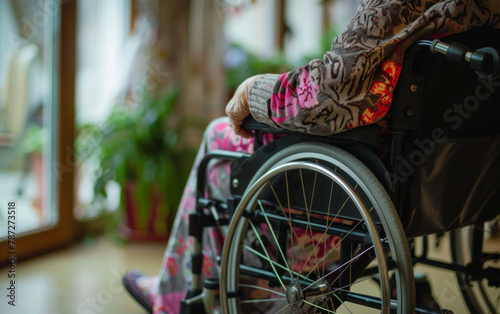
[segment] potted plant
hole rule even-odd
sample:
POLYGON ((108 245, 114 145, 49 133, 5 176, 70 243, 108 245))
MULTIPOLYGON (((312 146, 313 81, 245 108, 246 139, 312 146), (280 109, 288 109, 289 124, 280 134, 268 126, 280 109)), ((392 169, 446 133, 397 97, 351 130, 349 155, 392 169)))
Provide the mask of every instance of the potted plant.
POLYGON ((195 153, 180 140, 185 129, 198 125, 185 119, 176 119, 173 115, 179 92, 171 88, 162 97, 145 99, 134 109, 123 106, 115 106, 103 127, 96 131, 94 138, 97 142, 97 158, 99 165, 94 184, 94 195, 106 197, 106 185, 111 181, 117 182, 121 188, 121 222, 119 226, 120 234, 130 240, 163 240, 168 238, 170 230, 195 153))

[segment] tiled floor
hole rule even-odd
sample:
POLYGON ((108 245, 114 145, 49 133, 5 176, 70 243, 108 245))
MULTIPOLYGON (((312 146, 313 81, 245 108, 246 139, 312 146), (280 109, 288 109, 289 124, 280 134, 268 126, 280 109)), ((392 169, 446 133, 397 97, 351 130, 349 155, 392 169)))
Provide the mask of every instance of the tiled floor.
MULTIPOLYGON (((125 314, 136 314, 145 313, 129 296, 121 284, 121 276, 127 269, 138 268, 142 270, 148 275, 155 275, 161 263, 165 244, 119 243, 106 238, 85 242, 61 251, 56 252, 18 264, 16 283, 17 292, 16 307, 7 306, 6 290, 8 286, 7 269, 0 269, 0 313, 39 314, 92 314, 96 313, 125 314)), ((469 313, 465 306, 458 288, 454 274, 449 271, 440 271, 430 267, 418 266, 415 270, 427 273, 433 288, 433 294, 441 305, 457 314, 469 313)), ((433 247, 429 255, 435 258, 446 260, 449 256, 447 239, 443 238, 439 249, 433 247)), ((431 237, 432 244, 435 239, 431 237)))
POLYGON ((128 313, 133 314, 146 313, 129 296, 121 284, 121 276, 127 270, 134 268, 142 269, 148 276, 157 274, 166 244, 122 243, 107 239, 100 239, 85 242, 72 247, 21 263, 17 264, 16 287, 17 291, 15 308, 7 304, 6 290, 8 286, 7 269, 0 269, 0 313, 39 314, 61 314, 128 313))

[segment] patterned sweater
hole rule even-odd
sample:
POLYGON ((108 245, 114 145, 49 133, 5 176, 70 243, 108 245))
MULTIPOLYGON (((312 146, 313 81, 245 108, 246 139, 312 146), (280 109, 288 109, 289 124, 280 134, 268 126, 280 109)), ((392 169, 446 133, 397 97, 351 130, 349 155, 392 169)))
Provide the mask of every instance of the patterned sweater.
POLYGON ((255 119, 275 127, 321 135, 326 135, 340 132, 379 121, 388 112, 392 99, 392 94, 401 70, 405 49, 417 40, 430 36, 437 38, 485 25, 500 27, 500 0, 446 0, 442 1, 420 0, 416 1, 404 0, 363 0, 356 15, 343 33, 334 40, 331 51, 326 52, 322 60, 314 60, 305 66, 283 74, 266 74, 259 78, 251 88, 249 98, 250 110, 255 119))

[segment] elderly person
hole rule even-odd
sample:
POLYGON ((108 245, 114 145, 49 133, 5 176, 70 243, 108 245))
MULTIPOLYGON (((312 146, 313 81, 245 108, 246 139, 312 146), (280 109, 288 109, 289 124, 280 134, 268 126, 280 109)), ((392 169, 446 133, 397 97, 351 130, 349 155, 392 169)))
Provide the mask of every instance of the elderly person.
MULTIPOLYGON (((240 128, 243 121, 249 114, 259 121, 277 128, 297 131, 320 135, 326 135, 341 132, 364 125, 375 123, 384 117, 391 105, 393 91, 401 70, 405 49, 417 40, 424 38, 438 38, 485 25, 498 26, 500 9, 494 1, 478 0, 411 1, 395 0, 366 0, 361 2, 358 12, 345 31, 334 40, 331 50, 326 52, 322 60, 313 60, 309 64, 287 73, 258 75, 248 79, 241 84, 226 108, 227 118, 221 118, 211 123, 207 130, 190 177, 187 183, 159 273, 156 277, 148 277, 137 271, 131 271, 124 276, 124 284, 133 297, 151 313, 179 313, 180 303, 190 286, 190 251, 191 245, 188 235, 188 213, 194 210, 196 169, 199 162, 207 152, 216 149, 253 153, 253 134, 240 128)), ((203 277, 218 277, 219 269, 215 259, 222 249, 222 235, 215 229, 206 230, 203 245, 203 277)), ((210 171, 210 191, 220 198, 227 198, 229 194, 229 164, 222 163, 210 171)))

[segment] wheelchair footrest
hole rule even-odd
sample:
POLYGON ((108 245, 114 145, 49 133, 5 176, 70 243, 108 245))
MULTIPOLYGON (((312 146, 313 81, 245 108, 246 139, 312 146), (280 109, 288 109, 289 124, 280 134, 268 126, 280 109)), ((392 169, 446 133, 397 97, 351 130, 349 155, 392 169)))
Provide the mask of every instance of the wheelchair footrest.
POLYGON ((187 294, 185 299, 181 301, 181 303, 180 314, 194 314, 205 313, 205 312, 202 295, 202 290, 200 289, 194 290, 190 289, 187 294))
POLYGON ((216 307, 216 301, 219 297, 219 280, 216 278, 208 278, 204 280, 203 289, 199 289, 195 290, 191 289, 189 290, 185 299, 181 301, 181 307, 180 314, 192 314, 207 313, 212 313, 216 307))

